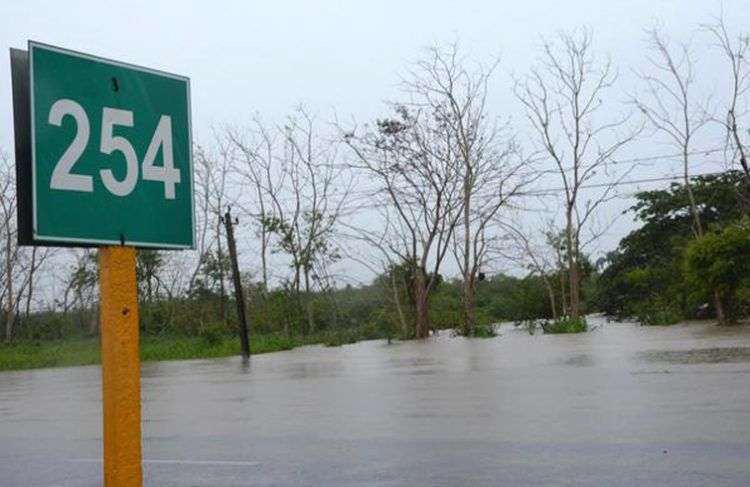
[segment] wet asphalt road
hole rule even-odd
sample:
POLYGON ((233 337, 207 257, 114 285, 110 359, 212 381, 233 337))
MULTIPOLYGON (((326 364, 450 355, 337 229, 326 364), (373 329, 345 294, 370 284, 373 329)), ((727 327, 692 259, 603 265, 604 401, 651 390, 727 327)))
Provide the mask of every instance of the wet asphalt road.
MULTIPOLYGON (((497 339, 467 340, 443 336, 426 341, 387 345, 377 340, 338 348, 312 347, 254 357, 247 368, 238 358, 143 364, 143 423, 145 484, 151 486, 348 485, 421 486, 486 485, 529 486, 750 486, 750 327, 723 329, 701 323, 656 329, 612 323, 587 334, 568 336, 532 336, 508 326, 497 339)), ((101 484, 101 431, 100 372, 98 367, 69 368, 0 373, 0 486, 93 486, 101 484)))

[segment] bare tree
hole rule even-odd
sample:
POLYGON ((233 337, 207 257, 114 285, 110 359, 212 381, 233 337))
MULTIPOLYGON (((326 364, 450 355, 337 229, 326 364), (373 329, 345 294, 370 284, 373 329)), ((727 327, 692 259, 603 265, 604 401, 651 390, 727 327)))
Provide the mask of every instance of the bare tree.
POLYGON ((267 128, 258 115, 252 120, 252 127, 244 133, 236 129, 226 129, 226 135, 229 141, 237 147, 242 155, 241 161, 235 169, 251 189, 251 202, 252 208, 246 211, 252 218, 255 223, 260 250, 262 282, 264 294, 269 288, 269 253, 272 234, 269 225, 273 217, 275 195, 280 195, 282 178, 276 177, 279 163, 278 157, 279 131, 267 128))
POLYGON ((606 94, 617 78, 610 61, 597 62, 592 50, 592 35, 588 30, 582 29, 573 33, 560 33, 556 42, 544 42, 541 56, 537 64, 525 78, 516 82, 514 92, 525 108, 527 116, 534 130, 540 152, 550 158, 555 171, 562 182, 565 224, 565 254, 567 265, 570 303, 569 316, 577 319, 581 313, 580 274, 582 232, 588 225, 592 216, 602 204, 612 199, 617 184, 629 171, 623 171, 618 178, 610 178, 601 191, 586 199, 582 193, 584 184, 603 172, 607 173, 614 156, 637 135, 637 130, 627 128, 628 115, 603 121, 606 94))
POLYGON ((518 190, 523 184, 522 180, 512 181, 526 161, 516 157, 518 152, 508 126, 490 115, 487 106, 488 86, 498 62, 486 66, 471 62, 462 56, 457 43, 427 48, 424 58, 414 64, 408 78, 402 80, 411 95, 410 106, 431 113, 435 121, 443 125, 454 145, 454 156, 460 165, 459 177, 462 183, 462 216, 453 240, 453 251, 462 276, 463 325, 462 330, 465 335, 473 335, 476 323, 475 298, 476 282, 480 269, 486 262, 488 243, 487 228, 500 209, 518 190))
POLYGON ((345 131, 344 138, 355 154, 352 167, 365 173, 378 188, 388 204, 380 210, 392 229, 383 244, 399 261, 407 264, 411 272, 411 283, 415 307, 415 337, 420 338, 428 337, 430 326, 428 310, 430 294, 440 278, 439 272, 447 252, 451 249, 453 233, 462 216, 463 198, 462 162, 459 158, 456 136, 442 115, 427 103, 425 93, 407 82, 403 87, 410 100, 406 103, 391 103, 392 117, 378 121, 374 130, 366 126, 363 131, 345 131))
POLYGON ((215 232, 216 254, 220 300, 220 316, 223 321, 227 321, 225 278, 225 262, 228 258, 224 253, 222 243, 222 215, 227 203, 227 180, 234 162, 234 147, 219 136, 215 136, 218 153, 211 172, 210 185, 212 197, 210 200, 212 209, 212 216, 215 220, 215 232))
POLYGON ((70 253, 75 262, 69 268, 69 273, 64 277, 65 287, 61 303, 63 313, 66 314, 71 311, 76 315, 80 325, 88 320, 88 331, 93 334, 97 331, 99 322, 96 318, 95 306, 98 288, 98 260, 94 251, 90 249, 73 249, 70 253))
POLYGON ((690 178, 691 162, 691 145, 696 135, 711 119, 707 100, 696 100, 691 93, 695 82, 694 64, 688 44, 681 44, 676 49, 672 49, 669 42, 658 29, 654 28, 647 31, 648 45, 653 56, 648 58, 653 72, 644 72, 639 75, 645 87, 643 94, 632 98, 632 102, 646 118, 657 132, 667 136, 668 140, 681 152, 683 178, 689 199, 695 234, 700 237, 704 232, 700 214, 695 201, 690 178))
POLYGON ((743 133, 741 123, 747 115, 747 106, 744 98, 750 88, 750 36, 746 34, 741 34, 735 37, 730 34, 726 26, 724 18, 721 16, 716 18, 714 23, 704 25, 703 29, 713 37, 715 49, 723 56, 728 65, 728 73, 729 95, 726 101, 726 115, 724 119, 718 118, 714 120, 722 125, 726 132, 726 146, 731 162, 738 161, 744 173, 747 190, 746 198, 750 196, 750 162, 748 158, 750 147, 750 140, 745 139, 749 133, 747 129, 743 133))
POLYGON ((201 270, 206 274, 210 274, 218 287, 220 316, 223 321, 227 320, 226 303, 226 281, 228 270, 228 258, 224 251, 222 240, 223 230, 221 220, 223 210, 233 202, 229 193, 229 180, 235 157, 235 147, 223 138, 214 136, 215 144, 212 151, 208 151, 198 146, 196 151, 197 173, 196 184, 199 206, 203 219, 200 225, 198 246, 199 250, 199 260, 191 282, 195 284, 195 278, 201 270))
MULTIPOLYGON (((410 292, 409 283, 400 278, 398 271, 399 265, 405 263, 394 260, 397 256, 388 249, 388 237, 391 231, 390 218, 385 217, 385 226, 380 230, 372 229, 359 225, 352 225, 342 221, 342 226, 354 232, 343 236, 365 243, 368 248, 377 252, 369 252, 363 256, 347 252, 346 257, 363 265, 375 275, 383 275, 382 284, 386 293, 386 300, 388 308, 392 305, 396 312, 394 320, 403 337, 407 336, 410 332, 401 297, 402 289, 410 292)), ((387 213, 387 207, 382 210, 387 213)))
POLYGON ((3 294, 5 298, 5 342, 11 342, 13 338, 16 302, 13 289, 15 265, 17 257, 16 234, 17 230, 15 224, 16 203, 14 167, 12 161, 4 151, 0 151, 0 236, 3 242, 4 266, 4 283, 3 294))
POLYGON ((30 315, 36 283, 35 278, 37 274, 43 267, 46 262, 54 253, 54 249, 46 247, 41 247, 33 246, 30 251, 23 252, 25 259, 21 264, 23 279, 16 300, 20 303, 21 297, 25 294, 24 318, 28 319, 30 315))
MULTIPOLYGON (((649 59, 651 71, 640 73, 640 77, 644 86, 644 92, 639 96, 632 97, 632 102, 645 117, 656 132, 666 136, 667 140, 680 151, 682 162, 682 174, 693 222, 693 233, 696 238, 703 237, 705 230, 694 194, 691 178, 691 148, 697 133, 709 123, 713 118, 708 107, 709 103, 708 99, 697 99, 692 90, 696 81, 694 63, 689 45, 685 43, 673 48, 667 39, 656 27, 647 31, 648 43, 652 55, 649 59)), ((717 317, 721 323, 725 321, 723 306, 718 291, 714 289, 713 296, 717 317)))
MULTIPOLYGON (((335 227, 354 182, 342 178, 342 168, 337 162, 338 143, 325 139, 318 131, 314 118, 304 107, 299 107, 283 127, 276 127, 279 143, 274 146, 273 153, 266 152, 265 175, 258 177, 265 180, 255 187, 264 193, 263 200, 270 203, 270 208, 263 208, 263 219, 260 223, 267 237, 274 234, 276 249, 289 256, 292 275, 286 282, 300 309, 304 308, 308 332, 316 331, 310 294, 314 286, 320 284, 323 275, 315 269, 338 259, 338 250, 335 243, 335 227), (302 297, 303 290, 305 295, 304 304, 302 297)), ((264 141, 266 151, 271 150, 274 141, 270 137, 264 141)))
POLYGON ((197 259, 193 265, 188 284, 188 291, 193 292, 202 266, 211 248, 211 241, 209 235, 209 231, 212 220, 211 183, 212 161, 206 154, 203 147, 196 145, 193 150, 194 158, 194 184, 196 211, 196 247, 197 259))
MULTIPOLYGON (((557 319, 559 315, 565 313, 564 303, 559 313, 558 304, 553 279, 555 271, 560 271, 560 260, 555 258, 557 253, 546 237, 547 245, 540 246, 518 222, 512 221, 500 221, 500 225, 506 233, 511 243, 507 249, 503 249, 503 256, 522 265, 530 271, 530 275, 537 275, 541 278, 546 290, 553 319, 557 319), (552 249, 552 256, 549 254, 552 249)), ((561 292, 564 295, 564 280, 561 284, 561 292)))

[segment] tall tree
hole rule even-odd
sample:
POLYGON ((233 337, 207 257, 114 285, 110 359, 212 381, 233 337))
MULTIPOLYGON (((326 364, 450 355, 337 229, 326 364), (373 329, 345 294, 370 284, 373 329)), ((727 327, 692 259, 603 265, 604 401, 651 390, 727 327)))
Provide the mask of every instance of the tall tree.
POLYGON ((17 256, 15 216, 16 211, 15 174, 12 161, 4 151, 0 151, 0 236, 2 243, 4 285, 2 294, 5 298, 4 318, 5 322, 5 340, 10 343, 13 339, 16 307, 14 288, 14 275, 17 256))
POLYGON ((199 168, 198 174, 199 202, 204 219, 199 237, 199 247, 204 247, 200 253, 198 265, 191 281, 193 283, 200 272, 214 277, 218 288, 219 308, 220 319, 225 322, 227 318, 226 299, 226 283, 228 275, 228 259, 223 242, 222 213, 226 206, 233 203, 229 190, 229 180, 236 155, 234 146, 218 135, 214 137, 215 143, 211 152, 199 147, 196 151, 196 161, 199 168), (212 268, 212 272, 206 274, 206 266, 211 267, 212 254, 214 254, 213 263, 217 265, 212 268))
POLYGON ((489 113, 487 105, 488 88, 497 63, 486 66, 472 62, 461 54, 457 43, 427 48, 423 58, 414 64, 409 76, 402 81, 410 93, 410 108, 430 112, 454 146, 451 156, 457 160, 461 184, 462 214, 453 241, 453 251, 462 276, 463 334, 472 336, 476 324, 475 295, 477 278, 482 266, 486 264, 489 240, 488 227, 502 207, 523 185, 519 173, 525 162, 520 158, 508 125, 499 121, 489 113))
MULTIPOLYGON (((430 293, 439 281, 439 272, 447 252, 451 249, 453 233, 463 214, 463 166, 457 155, 459 151, 455 135, 439 112, 419 103, 391 103, 392 117, 378 120, 374 129, 344 131, 344 139, 354 153, 353 168, 365 173, 388 203, 380 208, 384 219, 391 229, 383 243, 396 257, 396 261, 409 265, 415 309, 414 331, 417 338, 427 338, 430 329, 429 312, 430 293)), ((406 82, 404 87, 407 97, 419 101, 424 94, 406 82)))
POLYGON ((226 130, 227 139, 236 146, 242 155, 236 169, 246 184, 250 185, 250 208, 244 208, 251 217, 257 230, 257 239, 260 246, 261 272, 264 294, 269 288, 269 256, 272 233, 269 227, 274 215, 274 197, 282 192, 281 186, 282 178, 277 177, 280 163, 279 156, 279 131, 268 127, 263 122, 257 114, 253 119, 251 127, 246 131, 230 128, 226 130))
MULTIPOLYGON (((663 135, 681 154, 683 183, 688 197, 693 233, 696 239, 702 237, 706 230, 694 193, 691 175, 694 154, 693 146, 697 133, 707 125, 713 118, 708 106, 708 100, 699 98, 693 91, 696 82, 695 67, 689 44, 684 43, 673 48, 668 40, 656 27, 647 31, 649 48, 654 56, 649 58, 651 70, 639 74, 645 89, 642 94, 632 98, 632 102, 645 117, 656 132, 663 135)), ((715 291, 713 300, 718 319, 724 322, 724 310, 719 294, 715 291)))
POLYGON ((592 49, 592 35, 586 28, 570 33, 560 33, 554 42, 545 41, 540 58, 530 74, 515 84, 515 94, 525 108, 527 117, 534 131, 538 150, 552 161, 553 167, 562 184, 565 247, 570 301, 568 315, 577 319, 581 312, 581 292, 580 287, 582 231, 588 227, 595 212, 602 204, 612 199, 618 182, 628 173, 626 169, 617 177, 608 179, 598 193, 588 192, 592 196, 587 199, 583 193, 585 184, 607 169, 617 153, 634 138, 637 132, 626 126, 629 117, 604 119, 612 110, 605 100, 617 77, 609 59, 599 63, 592 49))
POLYGON ((312 289, 321 284, 325 272, 320 268, 338 259, 339 253, 335 239, 336 226, 353 184, 352 180, 343 180, 343 168, 337 163, 338 143, 325 138, 317 127, 315 117, 301 106, 287 120, 284 126, 275 128, 278 137, 265 139, 263 144, 273 144, 264 148, 266 155, 263 180, 257 187, 264 193, 263 198, 271 206, 262 210, 261 229, 269 235, 275 235, 274 248, 288 257, 292 276, 285 282, 300 310, 304 312, 307 323, 306 332, 312 332, 316 330, 311 298, 312 289))
MULTIPOLYGON (((724 59, 728 68, 723 86, 728 87, 728 97, 723 101, 726 114, 724 118, 718 117, 714 119, 725 129, 726 137, 726 146, 729 158, 732 163, 738 162, 745 176, 745 184, 748 189, 747 195, 750 196, 750 139, 750 134, 747 128, 743 131, 742 124, 747 122, 748 107, 746 98, 750 85, 750 35, 746 34, 732 36, 727 28, 724 17, 720 15, 714 23, 703 25, 704 30, 708 32, 714 41, 714 48, 724 59)), ((745 201, 745 207, 750 209, 750 201, 745 201)))

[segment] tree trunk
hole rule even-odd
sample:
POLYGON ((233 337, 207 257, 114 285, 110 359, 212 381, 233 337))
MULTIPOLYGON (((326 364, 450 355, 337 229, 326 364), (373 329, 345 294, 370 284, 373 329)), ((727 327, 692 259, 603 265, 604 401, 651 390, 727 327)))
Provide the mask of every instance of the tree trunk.
POLYGON ((223 256, 221 241, 221 219, 219 218, 217 222, 217 253, 220 289, 220 318, 222 322, 226 324, 227 320, 225 297, 226 293, 224 283, 223 256))
POLYGON ((572 207, 569 207, 567 215, 566 238, 568 272, 569 278, 569 294, 570 312, 569 314, 572 319, 578 319, 580 312, 579 274, 578 269, 578 255, 577 243, 573 234, 574 232, 572 221, 572 207))
POLYGON ((724 304, 721 298, 721 294, 718 290, 714 289, 712 294, 713 294, 714 305, 718 322, 719 324, 723 325, 728 323, 728 322, 724 307, 724 304))
POLYGON ((414 278, 414 285, 415 307, 416 314, 415 327, 415 338, 428 338, 430 327, 428 311, 428 292, 426 284, 426 276, 421 268, 416 270, 416 274, 414 278))
POLYGON ((476 323, 475 296, 475 291, 474 280, 472 276, 468 276, 468 280, 464 279, 463 294, 464 316, 464 336, 473 336, 476 323))
POLYGON ((401 305, 398 290, 396 279, 396 275, 395 270, 391 270, 391 277, 393 293, 394 301, 398 316, 401 329, 402 335, 407 336, 407 326, 406 322, 401 305))
POLYGON ((315 325, 312 306, 312 298, 310 292, 309 270, 304 272, 305 284, 305 304, 306 314, 308 326, 308 333, 311 334, 315 332, 315 325))
POLYGON ((566 316, 568 313, 568 305, 566 289, 565 280, 565 273, 561 271, 563 270, 562 263, 560 263, 559 266, 560 270, 559 275, 561 294, 561 316, 566 316))
POLYGON ((30 308, 34 287, 34 276, 36 264, 36 255, 38 247, 34 246, 31 253, 31 263, 29 273, 28 287, 28 291, 26 299, 25 312, 25 319, 29 320, 28 319, 30 314, 30 308))
POLYGON ((267 261, 267 249, 268 245, 267 236, 267 232, 265 228, 265 223, 264 221, 261 233, 261 259, 262 269, 263 291, 264 297, 268 290, 268 284, 267 261))
POLYGON ((474 282, 471 261, 471 251, 470 253, 471 241, 470 214, 471 210, 471 189, 472 169, 468 158, 465 158, 465 163, 466 173, 464 176, 463 189, 464 195, 463 218, 464 235, 463 256, 463 298, 464 316, 463 331, 465 336, 472 336, 474 332, 475 322, 475 315, 474 282))
POLYGON ((579 275, 577 262, 572 257, 569 261, 569 273, 570 305, 570 316, 573 320, 579 318, 580 312, 580 302, 579 279, 579 275))
POLYGON ((552 285, 547 277, 543 275, 542 278, 544 282, 546 288, 551 309, 552 315, 553 320, 557 320, 558 316, 556 306, 556 300, 553 286, 552 285))
POLYGON ((148 270, 147 271, 147 299, 149 303, 151 303, 153 298, 152 289, 152 278, 150 269, 148 270))

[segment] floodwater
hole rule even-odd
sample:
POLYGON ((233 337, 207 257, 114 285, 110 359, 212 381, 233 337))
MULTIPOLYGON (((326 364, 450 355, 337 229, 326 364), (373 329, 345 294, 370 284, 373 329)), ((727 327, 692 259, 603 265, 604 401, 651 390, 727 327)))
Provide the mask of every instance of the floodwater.
MULTIPOLYGON (((424 341, 388 344, 377 340, 336 348, 312 347, 254 357, 247 367, 237 358, 143 364, 142 371, 144 483, 151 486, 319 485, 451 486, 455 485, 562 486, 750 486, 750 327, 720 328, 704 322, 664 327, 641 327, 631 324, 606 324, 599 318, 596 331, 577 335, 533 335, 506 325, 498 338, 468 340, 444 335, 424 341)), ((101 484, 101 430, 100 371, 97 366, 0 373, 0 486, 93 486, 101 484)))

